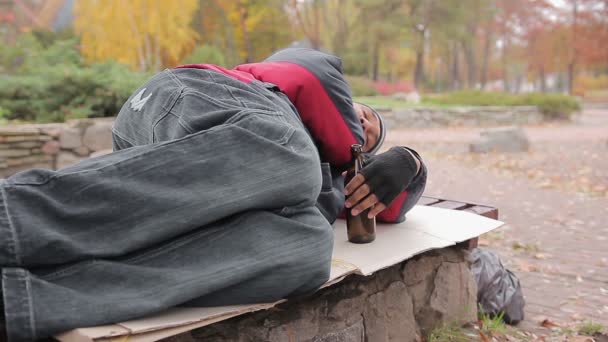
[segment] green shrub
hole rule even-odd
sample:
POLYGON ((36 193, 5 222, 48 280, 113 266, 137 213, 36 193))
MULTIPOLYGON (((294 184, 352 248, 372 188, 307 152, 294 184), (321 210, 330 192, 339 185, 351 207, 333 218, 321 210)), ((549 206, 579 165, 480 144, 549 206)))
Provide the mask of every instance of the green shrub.
POLYGON ((0 72, 7 74, 29 74, 42 71, 46 68, 64 65, 73 65, 82 66, 82 59, 78 50, 78 38, 74 36, 62 34, 61 36, 48 33, 33 32, 20 36, 14 45, 4 44, 0 45, 0 72))
POLYGON ((0 44, 0 73, 18 73, 22 70, 22 66, 30 55, 35 54, 43 48, 34 35, 26 34, 19 37, 15 44, 10 45, 8 44, 0 44))
POLYGON ((440 105, 486 106, 536 106, 543 115, 548 119, 568 119, 575 111, 580 110, 580 104, 572 97, 559 94, 530 93, 524 94, 514 94, 494 92, 470 91, 461 91, 457 92, 429 95, 423 96, 422 102, 427 104, 440 105))
POLYGON ((35 32, 20 37, 15 45, 0 45, 0 104, 6 119, 45 122, 60 122, 70 118, 114 116, 135 89, 139 87, 149 75, 132 71, 126 66, 113 62, 85 65, 78 50, 78 39, 68 33, 60 34, 44 34, 35 32))
POLYGON ((70 118, 95 117, 113 116, 117 114, 123 104, 135 89, 144 82, 148 75, 130 71, 127 67, 116 63, 105 63, 83 68, 78 66, 56 66, 40 69, 38 73, 23 75, 0 76, 0 106, 9 111, 7 118, 12 119, 45 122, 60 122, 70 118))
POLYGON ((546 119, 569 119, 573 113, 581 109, 579 103, 573 97, 557 94, 546 94, 535 93, 531 94, 527 94, 523 100, 527 104, 535 105, 544 116, 546 119))
POLYGON ((345 76, 346 80, 349 84, 353 94, 353 96, 373 96, 378 95, 378 93, 374 86, 373 81, 363 77, 351 76, 345 76))
POLYGON ((604 329, 603 325, 589 321, 585 321, 577 327, 577 330, 579 334, 587 336, 594 336, 602 334, 602 333, 604 329))
POLYGON ((181 61, 181 64, 213 64, 221 66, 226 66, 225 58, 221 50, 216 47, 208 45, 203 45, 198 47, 188 56, 181 61))
POLYGON ((0 106, 0 120, 4 120, 8 115, 10 112, 9 110, 0 106))

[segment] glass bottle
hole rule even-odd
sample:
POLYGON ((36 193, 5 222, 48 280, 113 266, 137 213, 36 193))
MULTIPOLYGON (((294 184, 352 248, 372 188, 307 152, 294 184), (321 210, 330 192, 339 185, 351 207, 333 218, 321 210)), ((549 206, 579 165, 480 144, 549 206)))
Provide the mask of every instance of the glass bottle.
MULTIPOLYGON (((356 217, 351 214, 351 208, 346 208, 346 217, 348 241, 353 243, 357 243, 361 244, 365 243, 369 243, 375 240, 375 231, 376 225, 375 218, 368 218, 369 209, 360 212, 356 217)), ((358 144, 353 144, 351 147, 351 154, 353 162, 353 167, 349 169, 345 178, 345 187, 356 174, 358 174, 363 165, 362 145, 358 144)))

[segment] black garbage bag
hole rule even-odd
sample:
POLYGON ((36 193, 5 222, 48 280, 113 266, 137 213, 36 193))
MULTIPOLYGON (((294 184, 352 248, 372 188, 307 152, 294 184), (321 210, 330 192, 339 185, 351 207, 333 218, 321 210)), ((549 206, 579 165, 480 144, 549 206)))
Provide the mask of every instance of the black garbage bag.
POLYGON ((503 266, 498 256, 493 252, 484 249, 476 248, 471 253, 470 258, 472 263, 471 270, 475 278, 478 287, 477 298, 478 304, 484 312, 493 316, 498 315, 502 313, 504 321, 509 324, 516 324, 524 319, 524 310, 525 302, 521 286, 518 278, 510 271, 503 266))

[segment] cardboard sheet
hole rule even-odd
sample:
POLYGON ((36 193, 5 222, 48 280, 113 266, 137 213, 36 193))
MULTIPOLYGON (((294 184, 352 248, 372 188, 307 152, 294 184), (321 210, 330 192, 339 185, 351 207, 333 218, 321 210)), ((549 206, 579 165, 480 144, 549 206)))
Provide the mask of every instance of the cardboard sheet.
MULTIPOLYGON (((428 250, 442 248, 473 238, 501 226, 502 222, 467 212, 423 206, 416 206, 410 211, 405 222, 398 224, 378 224, 376 238, 373 243, 360 245, 347 242, 346 226, 344 221, 338 220, 334 225, 334 246, 330 279, 323 287, 337 283, 350 274, 369 275, 379 270, 396 264, 428 250)), ((242 305, 205 308, 174 308, 159 314, 112 325, 77 329, 55 336, 58 340, 66 342, 81 342, 122 341, 127 335, 130 342, 151 342, 214 323, 249 312, 267 309, 283 302, 279 301, 274 303, 251 305, 242 305)))

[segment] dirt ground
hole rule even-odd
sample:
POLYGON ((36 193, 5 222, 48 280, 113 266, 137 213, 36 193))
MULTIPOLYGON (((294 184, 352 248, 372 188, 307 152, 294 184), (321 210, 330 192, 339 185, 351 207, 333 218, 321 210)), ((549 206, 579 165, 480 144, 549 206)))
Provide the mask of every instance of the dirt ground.
POLYGON ((387 139, 387 145, 405 145, 416 149, 426 161, 429 171, 426 195, 488 204, 499 208, 499 218, 506 223, 503 227, 482 237, 480 242, 484 247, 497 251, 506 267, 515 272, 521 281, 526 299, 526 319, 518 327, 522 330, 548 336, 555 333, 540 324, 545 319, 565 329, 590 321, 608 327, 608 105, 605 109, 586 109, 571 122, 523 127, 531 143, 529 152, 473 154, 468 152, 468 144, 476 139, 484 128, 471 128, 405 129, 393 130, 387 139))

